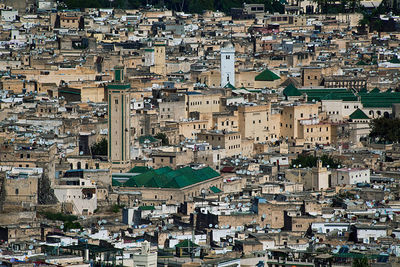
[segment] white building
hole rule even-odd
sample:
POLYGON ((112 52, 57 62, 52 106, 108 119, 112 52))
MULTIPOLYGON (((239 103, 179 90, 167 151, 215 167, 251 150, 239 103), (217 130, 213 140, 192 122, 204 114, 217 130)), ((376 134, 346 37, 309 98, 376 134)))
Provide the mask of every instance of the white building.
POLYGON ((321 234, 326 234, 328 233, 336 230, 341 233, 348 232, 350 229, 350 224, 348 223, 344 223, 336 222, 332 223, 320 222, 314 222, 316 223, 312 223, 311 226, 312 231, 314 231, 321 234))
POLYGON ((16 10, 2 10, 1 13, 1 20, 4 22, 12 22, 16 20, 18 15, 18 11, 16 10))
POLYGON ((60 185, 56 185, 54 189, 55 196, 56 196, 59 202, 67 204, 66 206, 70 205, 70 211, 74 214, 80 215, 83 214, 88 215, 92 214, 97 207, 97 197, 96 193, 97 189, 95 183, 88 179, 75 179, 65 179, 60 185))
POLYGON ((230 42, 225 42, 222 46, 220 51, 221 57, 221 87, 225 86, 229 83, 234 86, 235 86, 235 49, 234 45, 230 42))
POLYGON ((142 244, 141 252, 138 254, 134 254, 133 257, 133 266, 136 267, 157 267, 157 252, 151 252, 150 249, 150 243, 146 241, 145 240, 142 244))
POLYGON ((373 225, 375 226, 363 225, 357 225, 355 226, 354 227, 353 232, 355 232, 355 236, 356 242, 360 242, 368 244, 374 242, 379 238, 382 237, 386 237, 388 232, 388 228, 385 226, 381 226, 373 225))
POLYGON ((370 183, 370 170, 368 169, 352 168, 342 168, 340 169, 335 170, 337 171, 332 172, 331 180, 332 186, 341 185, 348 185, 360 183, 370 183))

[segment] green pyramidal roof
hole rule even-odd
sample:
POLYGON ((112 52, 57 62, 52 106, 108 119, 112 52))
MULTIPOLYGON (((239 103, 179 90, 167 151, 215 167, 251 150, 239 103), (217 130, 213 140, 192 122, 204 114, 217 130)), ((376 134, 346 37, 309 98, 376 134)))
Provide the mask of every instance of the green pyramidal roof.
POLYGON ((180 248, 187 248, 192 247, 190 248, 198 247, 200 246, 187 239, 185 240, 183 240, 176 245, 175 246, 175 247, 180 248))
POLYGON ((272 81, 280 79, 280 77, 271 71, 267 69, 265 69, 265 70, 256 76, 255 79, 257 81, 272 81))
POLYGON ((380 92, 379 88, 375 87, 374 89, 369 92, 371 93, 380 93, 380 92))
POLYGON ((302 94, 293 84, 289 84, 283 91, 283 94, 286 96, 301 96, 302 94))
MULTIPOLYGON (((189 167, 179 168, 181 169, 174 170, 169 167, 165 167, 154 170, 155 169, 150 169, 138 175, 132 176, 123 184, 121 186, 126 187, 136 187, 159 188, 181 188, 214 178, 221 175, 210 167, 208 167, 196 170, 189 167)), ((118 183, 115 183, 116 186, 120 186, 118 183)), ((119 174, 114 175, 118 176, 119 174)))
POLYGON ((349 119, 356 120, 365 119, 369 119, 369 118, 362 110, 358 109, 356 110, 349 116, 351 118, 349 119))
POLYGON ((391 63, 398 64, 400 63, 400 61, 397 57, 393 57, 389 62, 391 63))
POLYGON ((236 90, 236 88, 229 82, 223 87, 226 88, 230 88, 228 89, 236 90))

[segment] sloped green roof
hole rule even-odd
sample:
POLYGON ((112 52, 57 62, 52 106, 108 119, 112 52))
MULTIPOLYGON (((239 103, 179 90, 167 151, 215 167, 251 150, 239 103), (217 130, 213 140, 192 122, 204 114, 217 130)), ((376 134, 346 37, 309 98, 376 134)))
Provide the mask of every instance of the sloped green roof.
POLYGON ((374 89, 369 92, 370 93, 380 93, 380 89, 376 87, 374 89))
POLYGON ((225 85, 224 88, 228 88, 234 90, 236 90, 236 86, 235 88, 229 81, 228 84, 225 85))
POLYGON ((328 88, 324 88, 322 89, 300 89, 299 91, 303 94, 307 94, 308 101, 310 102, 314 101, 329 100, 336 100, 351 101, 355 101, 357 100, 357 96, 351 91, 346 89, 328 88))
POLYGON ((286 96, 301 96, 302 94, 293 84, 289 84, 283 91, 283 94, 286 96))
POLYGON ((218 188, 214 186, 213 186, 209 188, 211 189, 210 190, 214 193, 219 193, 223 191, 218 188))
POLYGON ((187 248, 191 247, 190 248, 198 247, 200 246, 196 244, 191 241, 191 240, 186 239, 184 240, 183 240, 176 245, 174 246, 177 248, 187 248))
POLYGON ((361 60, 357 62, 356 65, 368 65, 365 61, 361 60))
POLYGON ((362 110, 358 109, 354 111, 354 112, 348 117, 353 120, 365 119, 369 119, 369 118, 362 110))
MULTIPOLYGON (((195 170, 189 167, 186 167, 175 170, 173 170, 169 167, 164 167, 155 170, 151 169, 145 172, 135 176, 130 177, 122 186, 127 187, 137 187, 160 188, 181 188, 204 181, 220 176, 221 175, 210 167, 195 170)), ((120 184, 115 186, 121 186, 120 184)))
POLYGON ((280 79, 280 77, 271 71, 267 69, 264 70, 264 71, 259 74, 255 77, 255 81, 272 81, 280 79))
POLYGON ((369 92, 365 89, 360 90, 358 93, 354 93, 353 91, 341 88, 319 88, 317 89, 299 89, 300 93, 307 95, 308 102, 327 100, 357 101, 361 101, 364 108, 390 108, 395 103, 400 103, 400 92, 391 91, 389 90, 382 92, 377 88, 375 88, 369 92))
POLYGON ((155 207, 153 206, 141 206, 140 205, 139 210, 143 210, 141 211, 146 210, 155 210, 155 207))
POLYGON ((362 88, 359 92, 360 93, 368 93, 368 90, 366 88, 362 88))
POLYGON ((393 91, 392 88, 390 88, 386 90, 386 93, 389 93, 393 91))
POLYGON ((108 84, 107 87, 108 89, 121 90, 130 89, 130 84, 108 84))
POLYGON ((148 171, 152 169, 151 168, 144 166, 137 166, 133 167, 130 171, 127 172, 130 173, 143 173, 148 171))
POLYGON ((149 136, 140 136, 139 139, 139 143, 142 144, 147 140, 151 142, 150 143, 158 142, 159 140, 153 137, 153 136, 147 135, 149 136))
POLYGON ((391 63, 398 64, 400 63, 400 61, 397 57, 393 57, 389 62, 391 63))
POLYGON ((123 186, 121 185, 123 184, 118 181, 114 179, 112 179, 112 186, 123 186))

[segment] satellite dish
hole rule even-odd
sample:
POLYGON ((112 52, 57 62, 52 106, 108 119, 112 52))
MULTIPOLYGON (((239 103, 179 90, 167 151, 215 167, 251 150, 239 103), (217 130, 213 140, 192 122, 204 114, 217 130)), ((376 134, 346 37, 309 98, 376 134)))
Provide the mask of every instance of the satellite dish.
POLYGON ((209 228, 212 228, 214 226, 211 224, 209 224, 209 228))

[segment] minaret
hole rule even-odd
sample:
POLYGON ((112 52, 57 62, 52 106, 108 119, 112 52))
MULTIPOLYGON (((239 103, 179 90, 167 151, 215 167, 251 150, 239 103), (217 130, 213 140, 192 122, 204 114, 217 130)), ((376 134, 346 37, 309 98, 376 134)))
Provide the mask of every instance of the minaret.
POLYGON ((157 74, 165 76, 166 74, 166 50, 165 43, 163 42, 156 42, 154 45, 154 67, 153 72, 157 74))
POLYGON ((124 71, 123 67, 115 67, 114 70, 115 77, 114 78, 114 83, 107 85, 108 93, 108 157, 112 165, 112 169, 122 171, 126 170, 130 164, 130 92, 129 94, 130 84, 123 84, 124 78, 124 71))
POLYGON ((230 42, 225 42, 222 46, 220 50, 221 58, 221 87, 225 86, 229 83, 234 86, 235 86, 235 48, 232 42, 228 41, 230 42))

